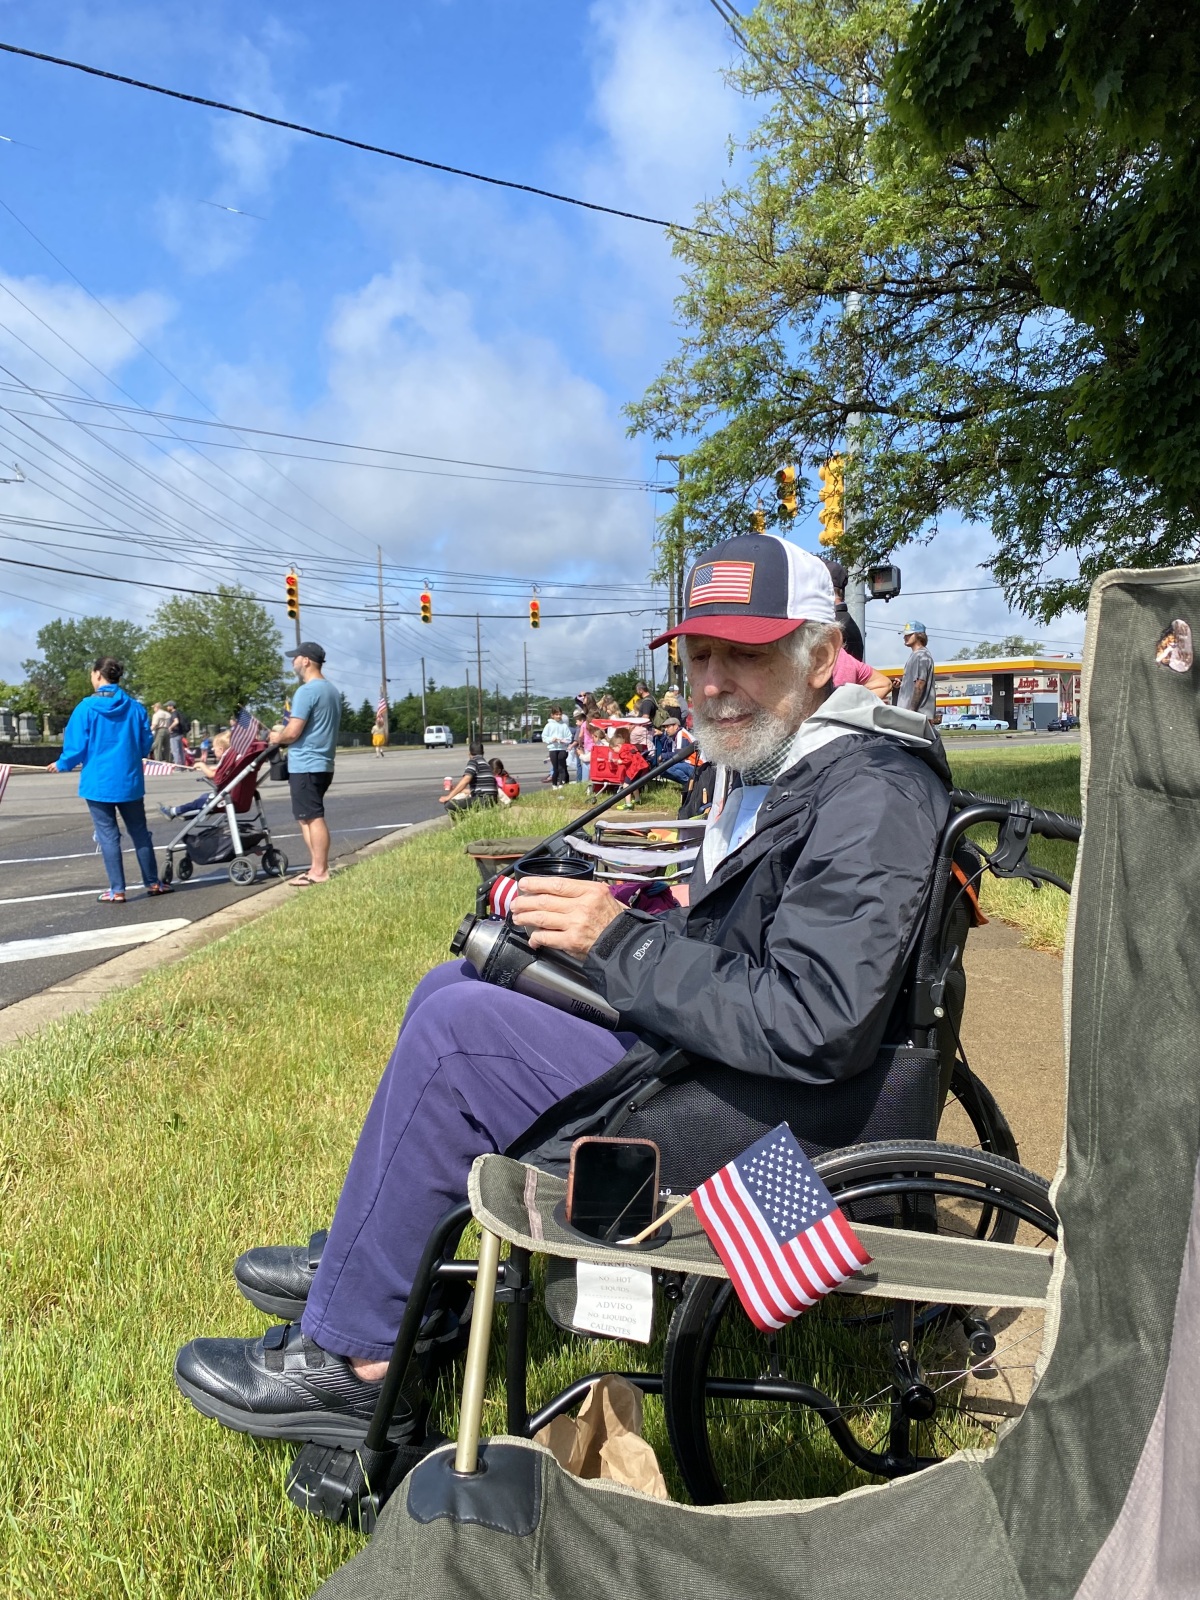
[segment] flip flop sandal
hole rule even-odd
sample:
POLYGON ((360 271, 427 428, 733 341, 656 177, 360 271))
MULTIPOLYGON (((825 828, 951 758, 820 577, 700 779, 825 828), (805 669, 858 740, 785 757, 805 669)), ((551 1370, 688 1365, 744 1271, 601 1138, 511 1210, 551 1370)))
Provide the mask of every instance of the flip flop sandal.
POLYGON ((157 884, 146 886, 146 892, 148 896, 156 896, 170 894, 174 892, 172 887, 164 883, 160 882, 157 884))
POLYGON ((104 903, 126 903, 126 894, 123 892, 115 892, 110 890, 102 893, 97 896, 98 901, 104 903))

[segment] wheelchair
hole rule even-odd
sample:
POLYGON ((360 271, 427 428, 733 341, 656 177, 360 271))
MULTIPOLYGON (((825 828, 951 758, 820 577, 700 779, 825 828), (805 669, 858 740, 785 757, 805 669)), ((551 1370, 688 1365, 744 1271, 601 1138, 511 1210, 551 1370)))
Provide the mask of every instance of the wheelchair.
MULTIPOLYGON (((958 1036, 967 987, 961 959, 969 931, 979 918, 975 888, 985 871, 1069 890, 1071 885, 1028 860, 1031 835, 1078 842, 1081 822, 1028 804, 956 790, 939 847, 927 903, 882 1047, 870 1068, 847 1083, 820 1089, 754 1076, 668 1050, 654 1075, 598 1132, 657 1141, 664 1191, 686 1193, 782 1120, 788 1122, 850 1222, 1035 1246, 1058 1237, 1047 1180, 1019 1166, 1013 1133, 992 1094, 970 1068, 958 1036), (966 834, 981 823, 997 826, 997 846, 986 851, 966 834)), ((661 1372, 622 1371, 644 1394, 660 1396, 679 1476, 696 1504, 790 1496, 796 1455, 805 1455, 810 1494, 836 1494, 861 1482, 909 1475, 987 1437, 1022 1408, 1040 1339, 1026 1324, 988 1317, 988 1308, 834 1294, 772 1336, 755 1330, 725 1280, 657 1271, 657 1286, 670 1311, 661 1372)), ((303 1510, 370 1530, 384 1502, 409 1470, 440 1438, 398 1447, 387 1436, 402 1391, 427 1423, 439 1373, 461 1348, 475 1281, 495 1275, 494 1301, 507 1307, 505 1378, 508 1434, 527 1438, 581 1402, 601 1371, 579 1379, 534 1412, 528 1405, 529 1308, 535 1296, 530 1251, 512 1246, 506 1259, 455 1259, 472 1207, 466 1200, 446 1212, 426 1243, 367 1438, 357 1451, 306 1444, 287 1478, 288 1497, 303 1510)), ((573 1281, 560 1264, 546 1276, 546 1307, 554 1321, 572 1333, 573 1281)))

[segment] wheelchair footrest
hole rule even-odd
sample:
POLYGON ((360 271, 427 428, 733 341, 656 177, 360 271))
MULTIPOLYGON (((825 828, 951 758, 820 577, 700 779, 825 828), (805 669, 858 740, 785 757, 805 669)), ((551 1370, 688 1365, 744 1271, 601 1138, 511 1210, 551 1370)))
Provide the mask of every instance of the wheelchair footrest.
POLYGON ((389 1447, 386 1452, 368 1452, 311 1444, 304 1445, 296 1456, 286 1481, 287 1498, 300 1509, 335 1523, 345 1523, 369 1533, 374 1527, 379 1513, 393 1491, 418 1462, 448 1440, 434 1430, 419 1443, 389 1447))

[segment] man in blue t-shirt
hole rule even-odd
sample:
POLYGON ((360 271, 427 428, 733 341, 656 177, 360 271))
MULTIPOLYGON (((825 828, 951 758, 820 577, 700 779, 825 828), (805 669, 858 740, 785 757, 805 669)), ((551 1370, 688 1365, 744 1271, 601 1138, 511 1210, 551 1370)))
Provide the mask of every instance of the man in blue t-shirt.
POLYGON ((270 734, 270 743, 288 748, 288 773, 293 812, 310 853, 310 867, 291 881, 301 887, 328 881, 329 830, 324 819, 324 795, 332 780, 341 713, 341 693, 321 675, 326 653, 318 643, 308 642, 298 645, 291 664, 302 683, 293 698, 287 723, 270 734))

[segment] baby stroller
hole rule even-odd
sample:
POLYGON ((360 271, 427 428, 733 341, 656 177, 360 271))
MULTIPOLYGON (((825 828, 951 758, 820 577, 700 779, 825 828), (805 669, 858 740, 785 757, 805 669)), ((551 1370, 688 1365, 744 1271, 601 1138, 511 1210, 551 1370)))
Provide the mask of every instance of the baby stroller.
POLYGON ((192 877, 195 866, 226 864, 230 881, 243 887, 253 882, 258 872, 253 856, 260 855, 263 872, 268 876, 285 877, 288 865, 286 857, 273 843, 258 792, 259 777, 276 752, 265 741, 256 740, 243 750, 228 749, 210 781, 214 789, 201 808, 184 819, 184 827, 166 847, 166 863, 161 878, 169 884, 176 875, 184 883, 192 877), (176 869, 175 852, 183 852, 176 869))

